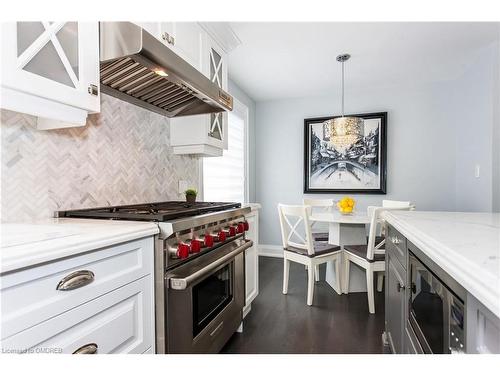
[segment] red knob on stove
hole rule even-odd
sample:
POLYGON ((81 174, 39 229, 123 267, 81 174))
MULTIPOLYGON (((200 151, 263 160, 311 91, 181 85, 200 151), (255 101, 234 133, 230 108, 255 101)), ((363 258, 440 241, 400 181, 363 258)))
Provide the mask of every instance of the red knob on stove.
POLYGON ((237 233, 243 233, 245 231, 245 227, 243 222, 239 222, 237 225, 237 233))
POLYGON ((226 232, 222 231, 219 231, 218 234, 218 241, 222 242, 226 240, 226 232))
POLYGON ((207 233, 204 237, 204 243, 205 247, 212 247, 214 244, 214 237, 212 235, 208 234, 207 233))
POLYGON ((189 256, 190 246, 187 244, 183 243, 179 243, 178 245, 177 252, 176 254, 178 258, 183 259, 187 258, 189 256))
POLYGON ((237 227, 235 226, 229 226, 229 236, 235 236, 237 232, 237 227))
POLYGON ((200 240, 194 239, 193 239, 190 244, 190 247, 191 253, 199 253, 201 249, 202 243, 200 240))
POLYGON ((243 222, 244 227, 244 231, 248 231, 249 229, 249 223, 246 221, 243 222))

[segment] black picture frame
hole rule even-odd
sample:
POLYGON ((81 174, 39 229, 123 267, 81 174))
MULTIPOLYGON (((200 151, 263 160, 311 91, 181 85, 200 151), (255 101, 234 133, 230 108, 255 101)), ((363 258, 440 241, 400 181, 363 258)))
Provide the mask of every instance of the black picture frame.
POLYGON ((360 117, 364 119, 369 119, 380 118, 380 141, 379 156, 380 172, 379 179, 380 181, 379 188, 375 189, 340 189, 310 188, 309 153, 311 140, 310 137, 310 129, 311 125, 326 121, 335 118, 342 116, 317 117, 304 119, 304 193, 308 194, 315 193, 321 194, 330 193, 344 193, 367 194, 386 194, 387 176, 387 170, 386 166, 387 162, 387 142, 386 138, 387 130, 387 112, 377 112, 375 113, 351 114, 345 116, 360 117))

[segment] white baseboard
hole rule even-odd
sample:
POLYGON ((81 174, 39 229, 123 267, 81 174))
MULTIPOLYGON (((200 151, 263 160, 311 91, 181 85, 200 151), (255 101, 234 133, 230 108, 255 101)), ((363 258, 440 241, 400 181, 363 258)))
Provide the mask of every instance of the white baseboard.
POLYGON ((259 244, 258 247, 258 255, 261 256, 270 257, 283 258, 283 247, 278 245, 271 245, 259 244))

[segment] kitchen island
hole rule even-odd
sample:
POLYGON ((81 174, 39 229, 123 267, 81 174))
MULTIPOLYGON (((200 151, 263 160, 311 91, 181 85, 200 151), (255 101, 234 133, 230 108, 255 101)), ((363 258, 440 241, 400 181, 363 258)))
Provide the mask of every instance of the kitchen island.
MULTIPOLYGON (((409 323, 412 319, 412 303, 420 289, 435 296, 445 295, 443 285, 451 289, 448 299, 457 297, 464 306, 463 346, 463 351, 470 353, 500 353, 500 213, 427 212, 411 211, 394 211, 384 213, 384 219, 388 225, 386 270, 387 274, 386 297, 386 334, 392 337, 393 352, 420 352, 418 340, 419 333, 413 334, 409 323), (430 292, 420 285, 420 279, 416 282, 412 273, 419 273, 430 276, 430 292), (422 262, 419 266, 412 266, 412 258, 422 262), (397 288, 391 288, 392 284, 397 284, 397 288), (461 296, 459 290, 465 291, 461 296), (395 313, 396 304, 399 310, 395 313), (397 329, 401 324, 401 332, 397 329)), ((444 326, 448 325, 449 337, 444 334, 445 347, 447 339, 455 341, 455 334, 444 318, 444 326)), ((449 348, 452 353, 456 348, 449 348)))

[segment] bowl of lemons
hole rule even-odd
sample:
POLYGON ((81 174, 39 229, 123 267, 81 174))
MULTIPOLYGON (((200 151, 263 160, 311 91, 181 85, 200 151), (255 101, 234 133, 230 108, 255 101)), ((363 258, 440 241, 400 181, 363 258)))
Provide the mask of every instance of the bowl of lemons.
POLYGON ((346 196, 341 199, 337 202, 337 206, 340 213, 344 215, 348 215, 353 214, 355 205, 355 201, 353 198, 346 196))

